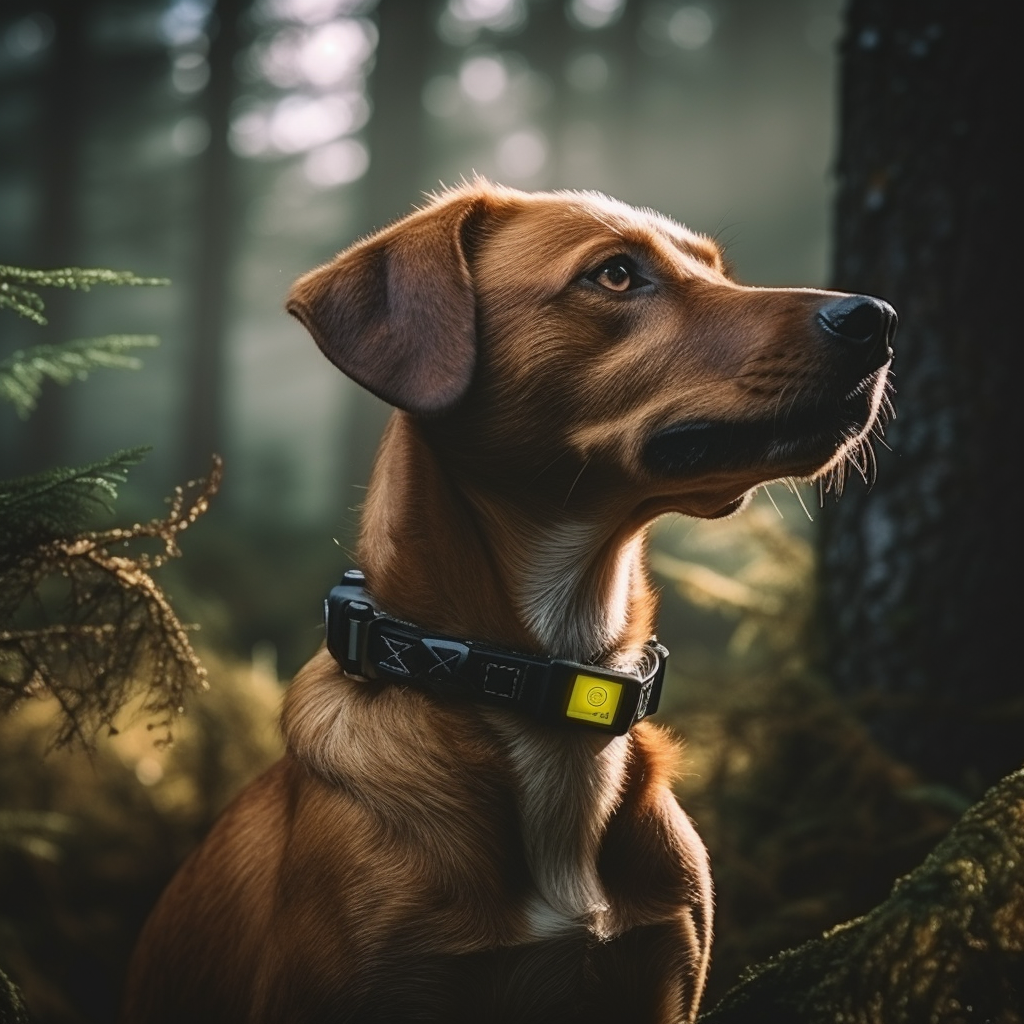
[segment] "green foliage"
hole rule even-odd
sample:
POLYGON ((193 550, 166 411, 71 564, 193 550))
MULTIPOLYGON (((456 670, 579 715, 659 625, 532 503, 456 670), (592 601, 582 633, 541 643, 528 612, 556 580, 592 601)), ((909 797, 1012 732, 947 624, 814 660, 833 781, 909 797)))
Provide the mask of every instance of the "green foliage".
POLYGON ((47 323, 44 313, 45 303, 36 289, 45 287, 87 291, 97 284, 124 286, 149 286, 170 284, 167 279, 139 277, 131 272, 105 269, 66 268, 51 270, 39 270, 0 265, 0 309, 5 307, 43 326, 47 323))
MULTIPOLYGON (((169 739, 171 720, 182 710, 186 692, 205 687, 205 672, 189 641, 188 628, 180 622, 151 573, 179 553, 176 538, 204 512, 219 483, 220 463, 217 459, 208 480, 176 489, 167 516, 130 527, 88 531, 89 520, 99 511, 112 512, 118 488, 148 449, 132 448, 79 468, 57 467, 29 477, 0 482, 0 715, 34 696, 53 697, 59 709, 56 743, 61 746, 76 739, 89 746, 101 728, 115 733, 114 718, 133 699, 140 696, 142 713, 156 718, 169 739)), ((35 407, 44 380, 65 384, 82 379, 97 367, 138 368, 141 364, 131 351, 158 343, 150 336, 114 335, 20 350, 0 361, 0 394, 24 419, 35 407)), ((86 291, 99 284, 127 286, 168 284, 165 279, 143 278, 129 272, 76 268, 42 271, 0 266, 0 305, 43 326, 46 322, 41 288, 63 288, 86 291)))
MULTIPOLYGON (((61 467, 29 477, 0 482, 0 566, 29 548, 63 536, 69 536, 82 529, 98 507, 111 512, 117 496, 117 485, 125 482, 130 468, 142 461, 149 448, 138 447, 120 451, 102 460, 77 468, 61 467)), ((0 598, 0 614, 5 604, 0 598)))
POLYGON ((219 459, 207 481, 193 485, 191 496, 178 487, 166 517, 130 527, 80 533, 20 547, 17 557, 0 562, 0 714, 30 697, 47 695, 55 699, 61 712, 55 742, 59 746, 78 740, 88 747, 101 729, 115 734, 115 718, 134 696, 142 694, 142 711, 169 741, 173 719, 183 711, 187 693, 206 688, 206 672, 190 644, 189 628, 179 620, 152 574, 169 560, 180 555, 176 540, 206 509, 220 482, 219 459), (160 545, 156 553, 144 549, 147 543, 160 545))
POLYGON ((155 336, 135 335, 113 335, 104 337, 76 340, 60 345, 37 345, 28 350, 18 350, 0 362, 0 398, 11 402, 22 419, 26 419, 37 403, 43 381, 48 378, 59 384, 67 384, 77 380, 84 380, 93 369, 102 368, 140 369, 142 364, 140 359, 127 353, 134 349, 155 347, 159 342, 155 336))
POLYGON ((775 508, 761 504, 745 510, 743 515, 726 523, 717 524, 718 530, 706 534, 702 548, 692 551, 693 558, 681 557, 657 543, 651 553, 651 564, 656 573, 668 580, 686 601, 737 621, 729 645, 730 655, 760 654, 782 667, 782 663, 803 655, 808 648, 815 602, 812 580, 814 553, 810 542, 785 524, 775 508), (703 563, 702 559, 727 556, 730 562, 720 570, 703 563))

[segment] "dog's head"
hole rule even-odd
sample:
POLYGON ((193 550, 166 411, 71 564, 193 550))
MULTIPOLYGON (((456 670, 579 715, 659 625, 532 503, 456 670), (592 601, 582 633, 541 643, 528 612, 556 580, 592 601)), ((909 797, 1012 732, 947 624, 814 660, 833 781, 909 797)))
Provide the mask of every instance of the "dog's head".
POLYGON ((335 365, 376 395, 414 417, 456 474, 472 467, 473 481, 566 508, 589 509, 611 501, 637 524, 670 510, 708 517, 730 513, 757 485, 776 479, 818 477, 867 452, 867 439, 884 401, 896 316, 890 305, 876 298, 816 290, 745 287, 730 280, 717 245, 661 215, 587 192, 524 193, 478 181, 441 195, 424 208, 359 243, 296 281, 287 304, 335 365))

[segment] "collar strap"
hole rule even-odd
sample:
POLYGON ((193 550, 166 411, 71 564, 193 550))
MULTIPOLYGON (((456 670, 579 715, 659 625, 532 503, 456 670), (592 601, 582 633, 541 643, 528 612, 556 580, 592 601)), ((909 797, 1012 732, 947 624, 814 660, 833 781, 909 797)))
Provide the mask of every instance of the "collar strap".
POLYGON ((645 646, 647 669, 641 678, 606 668, 559 659, 515 653, 472 641, 433 635, 419 627, 391 617, 380 610, 364 588, 364 576, 359 570, 349 570, 325 600, 326 636, 329 651, 347 674, 406 683, 444 697, 459 698, 523 713, 550 725, 591 726, 612 735, 621 735, 658 708, 668 652, 654 637, 645 646))

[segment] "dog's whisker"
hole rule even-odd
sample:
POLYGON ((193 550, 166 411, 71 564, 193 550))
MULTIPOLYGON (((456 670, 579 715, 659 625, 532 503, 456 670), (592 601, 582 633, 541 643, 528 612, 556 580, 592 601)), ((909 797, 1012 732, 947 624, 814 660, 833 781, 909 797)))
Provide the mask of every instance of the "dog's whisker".
POLYGON ((869 461, 869 477, 870 475, 869 485, 873 485, 877 478, 878 466, 876 455, 873 446, 865 439, 865 447, 868 463, 869 461))
POLYGON ((799 487, 794 483, 791 489, 793 493, 800 505, 809 522, 815 522, 804 500, 803 496, 799 487))
POLYGON ((780 406, 781 406, 783 399, 789 386, 787 382, 782 388, 777 396, 773 412, 773 421, 777 423, 779 419, 780 406))
POLYGON ((784 519, 785 518, 782 512, 771 493, 769 486, 765 485, 762 489, 769 501, 773 506, 780 519, 784 519))
POLYGON ((562 459, 571 454, 568 449, 563 449, 556 454, 554 458, 539 468, 536 473, 527 479, 527 487, 533 484, 548 472, 562 459))
POLYGON ((588 457, 581 467, 568 490, 562 504, 563 509, 566 507, 574 489, 585 471, 590 464, 592 458, 588 457))

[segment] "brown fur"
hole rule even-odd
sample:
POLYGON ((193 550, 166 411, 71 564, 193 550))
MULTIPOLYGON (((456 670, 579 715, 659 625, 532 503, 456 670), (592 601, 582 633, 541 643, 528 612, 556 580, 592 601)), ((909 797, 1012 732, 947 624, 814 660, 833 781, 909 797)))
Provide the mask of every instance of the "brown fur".
MULTIPOLYGON (((836 293, 746 288, 728 279, 715 244, 655 214, 584 193, 525 194, 477 182, 450 192, 297 281, 288 304, 333 363, 397 409, 382 440, 364 512, 359 556, 373 595, 391 614, 444 634, 632 670, 652 629, 656 610, 642 551, 648 524, 666 511, 706 517, 732 513, 765 480, 822 473, 861 447, 883 397, 887 355, 861 367, 848 346, 828 339, 814 315, 836 293), (749 455, 700 456, 691 469, 652 469, 649 445, 658 432, 684 421, 754 425, 749 455), (796 440, 773 436, 794 410, 833 408, 837 422, 796 440), (600 267, 623 254, 652 287, 618 293, 600 267)), ((122 1022, 637 1021, 692 1021, 705 979, 711 935, 711 885, 705 850, 670 789, 679 750, 666 732, 645 721, 617 739, 584 729, 555 729, 496 709, 441 703, 415 689, 348 678, 322 648, 290 684, 283 712, 286 757, 239 796, 167 889, 139 938, 124 1003, 122 1022)))

